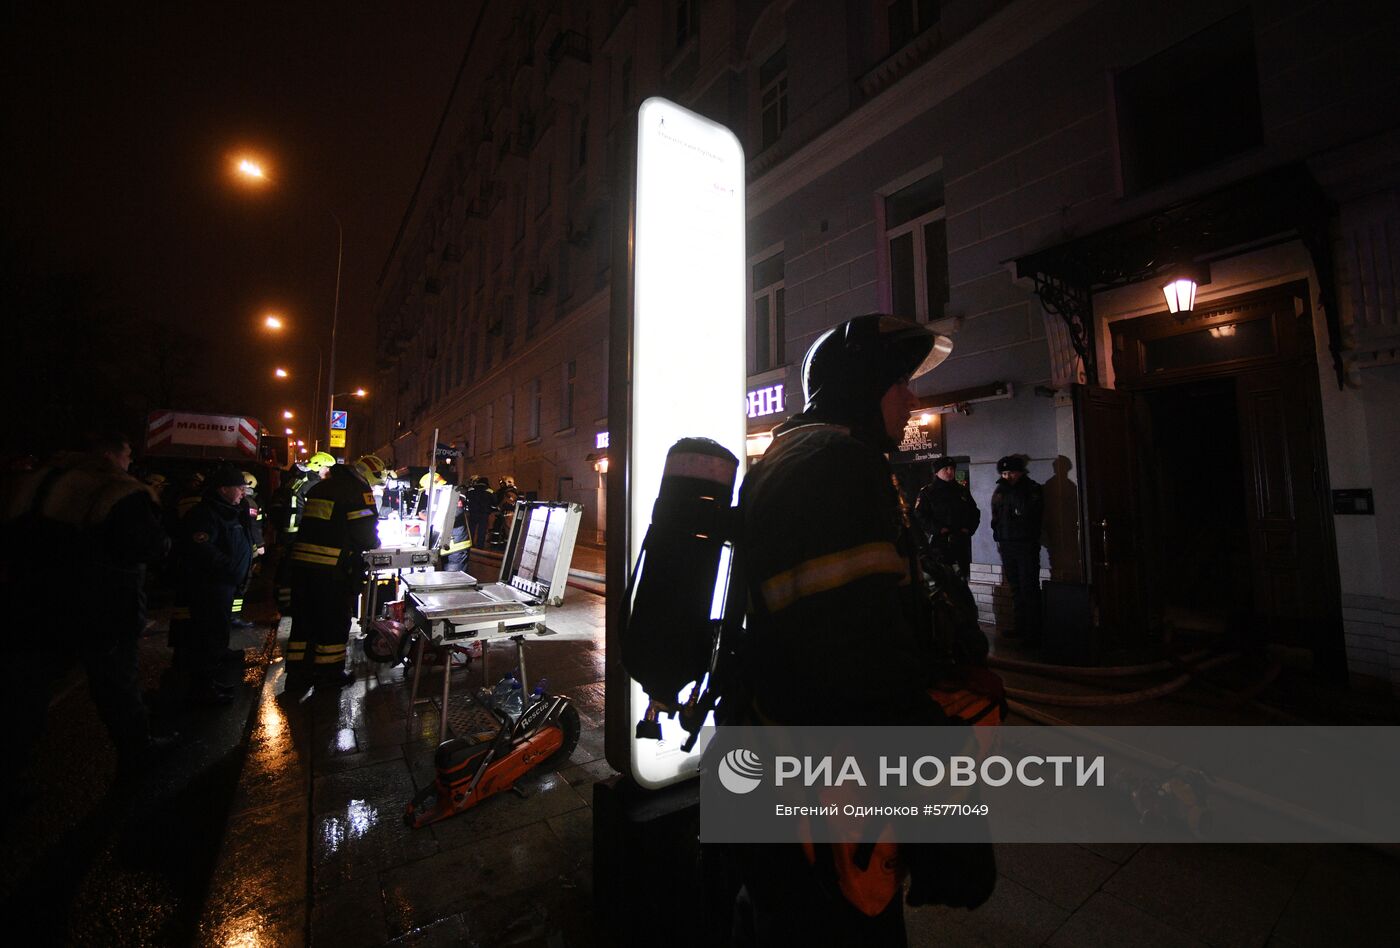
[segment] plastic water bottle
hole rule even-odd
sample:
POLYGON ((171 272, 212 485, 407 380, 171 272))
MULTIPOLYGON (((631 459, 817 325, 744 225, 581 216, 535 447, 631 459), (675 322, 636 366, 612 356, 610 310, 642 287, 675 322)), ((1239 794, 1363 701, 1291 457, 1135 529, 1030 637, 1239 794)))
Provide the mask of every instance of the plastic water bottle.
POLYGON ((501 679, 492 691, 493 706, 513 721, 518 718, 523 709, 523 692, 521 683, 513 673, 501 679))
POLYGON ((534 687, 526 703, 526 707, 532 706, 546 696, 548 679, 546 678, 541 678, 534 687))

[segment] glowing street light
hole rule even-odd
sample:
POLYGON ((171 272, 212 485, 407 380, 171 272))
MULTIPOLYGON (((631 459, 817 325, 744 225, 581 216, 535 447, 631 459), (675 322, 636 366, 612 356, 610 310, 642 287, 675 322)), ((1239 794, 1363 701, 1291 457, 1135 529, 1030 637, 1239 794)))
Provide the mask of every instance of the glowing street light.
POLYGON ((286 428, 284 430, 286 435, 290 437, 294 433, 292 428, 286 428))
POLYGON ((235 169, 240 176, 253 181, 264 182, 268 180, 266 172, 260 163, 254 159, 247 157, 242 157, 237 162, 235 169))
POLYGON ((282 411, 282 417, 286 420, 293 419, 294 415, 293 411, 287 410, 282 411))
POLYGON ((276 331, 284 328, 284 323, 281 317, 276 314, 269 313, 264 316, 264 324, 265 328, 276 331))
MULTIPOLYGON (((335 286, 333 298, 329 352, 329 358, 326 362, 325 381, 325 390, 328 394, 328 410, 325 422, 329 433, 329 410, 333 409, 335 380, 338 313, 343 261, 344 230, 342 222, 333 209, 325 208, 337 228, 337 252, 335 286)), ((251 184, 260 186, 271 181, 261 162, 250 156, 239 156, 235 166, 237 175, 251 184)), ((319 419, 319 405, 313 409, 313 424, 318 427, 322 423, 319 419)), ((320 372, 318 368, 318 394, 321 389, 320 372)), ((280 328, 268 323, 269 328, 280 328)))
POLYGON ((284 368, 278 367, 274 369, 274 375, 276 378, 283 379, 289 378, 289 373, 284 368))

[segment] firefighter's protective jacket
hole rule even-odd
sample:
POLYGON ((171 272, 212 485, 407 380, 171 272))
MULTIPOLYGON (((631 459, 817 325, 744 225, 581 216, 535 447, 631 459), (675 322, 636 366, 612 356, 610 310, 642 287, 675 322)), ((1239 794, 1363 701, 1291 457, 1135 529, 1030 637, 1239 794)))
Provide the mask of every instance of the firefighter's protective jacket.
POLYGON ((745 674, 755 697, 754 709, 764 721, 785 724, 913 724, 929 720, 928 689, 932 679, 931 636, 913 580, 913 544, 887 459, 877 448, 853 436, 845 426, 805 422, 800 415, 779 428, 770 448, 745 478, 740 494, 750 606, 749 623, 752 648, 745 674))
POLYGON ((329 469, 327 476, 308 492, 299 529, 289 557, 291 563, 296 569, 357 571, 360 565, 360 553, 378 546, 376 502, 371 489, 347 466, 337 465, 329 469))

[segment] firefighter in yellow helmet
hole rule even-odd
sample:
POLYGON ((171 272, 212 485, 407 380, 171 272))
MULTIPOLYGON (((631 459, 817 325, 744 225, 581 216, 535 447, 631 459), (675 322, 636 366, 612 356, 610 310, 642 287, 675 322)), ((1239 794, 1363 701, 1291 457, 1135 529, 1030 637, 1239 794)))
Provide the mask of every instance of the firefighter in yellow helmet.
POLYGON ((294 621, 286 652, 289 685, 300 688, 310 683, 338 688, 354 680, 344 666, 351 621, 363 574, 363 552, 378 545, 376 503, 372 488, 385 483, 385 464, 376 455, 363 456, 352 465, 333 465, 323 480, 309 491, 300 528, 288 559, 294 621))
POLYGON ((244 469, 241 473, 245 488, 240 507, 248 519, 252 546, 252 560, 248 571, 233 600, 232 611, 232 625, 236 628, 250 628, 255 624, 243 616, 245 599, 256 562, 265 552, 264 537, 264 521, 265 517, 263 506, 255 492, 258 485, 257 476, 244 469))
POLYGON ((329 453, 318 451, 303 463, 292 465, 270 504, 271 522, 275 531, 279 554, 274 585, 278 608, 282 616, 292 615, 290 585, 290 579, 287 573, 290 549, 300 528, 306 497, 310 490, 321 481, 325 471, 334 465, 334 459, 329 453))

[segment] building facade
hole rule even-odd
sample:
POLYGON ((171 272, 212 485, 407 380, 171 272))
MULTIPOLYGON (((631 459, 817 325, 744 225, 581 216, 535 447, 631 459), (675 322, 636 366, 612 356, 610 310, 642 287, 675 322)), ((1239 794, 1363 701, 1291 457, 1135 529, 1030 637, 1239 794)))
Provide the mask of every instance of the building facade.
POLYGON ((1300 652, 1328 671, 1400 688, 1400 549, 1400 489, 1396 482, 1400 244, 1400 74, 1390 60, 1400 29, 1393 6, 1361 3, 1074 0, 795 0, 791 2, 604 1, 488 9, 380 288, 380 386, 369 438, 398 463, 424 463, 431 432, 463 447, 468 473, 512 474, 526 491, 586 503, 601 531, 611 234, 616 142, 643 97, 662 94, 731 127, 746 145, 749 176, 750 455, 762 453, 765 431, 801 406, 800 356, 822 330, 875 309, 913 316, 954 338, 953 357, 917 384, 926 407, 896 468, 910 493, 926 478, 929 450, 955 455, 985 515, 973 548, 974 586, 988 619, 1005 621, 997 554, 985 521, 999 456, 1021 453, 1047 493, 1044 571, 1049 622, 1095 661, 1159 637, 1240 633, 1300 652), (1194 308, 1168 314, 1161 284, 1182 274, 1198 283, 1194 308))

